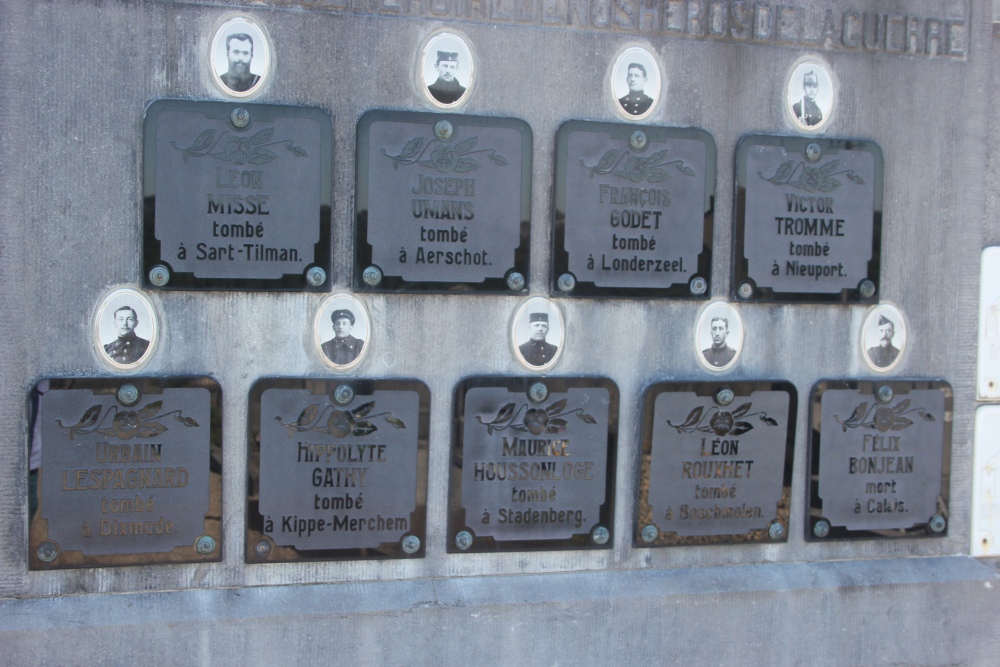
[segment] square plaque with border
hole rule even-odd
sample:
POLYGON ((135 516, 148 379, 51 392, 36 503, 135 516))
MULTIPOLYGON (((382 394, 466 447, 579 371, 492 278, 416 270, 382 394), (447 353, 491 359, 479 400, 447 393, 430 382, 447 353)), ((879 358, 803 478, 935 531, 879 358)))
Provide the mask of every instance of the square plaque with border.
POLYGON ((519 119, 418 112, 376 110, 368 112, 359 120, 357 137, 356 226, 354 280, 357 291, 435 293, 528 293, 531 194, 532 134, 528 125, 519 119))
POLYGON ((557 135, 552 277, 551 294, 561 296, 708 298, 710 291, 717 148, 710 134, 697 128, 639 127, 630 124, 569 121, 561 126, 557 135))
POLYGON ((331 118, 321 108, 183 100, 158 100, 147 108, 144 120, 143 184, 144 192, 144 286, 165 289, 202 289, 300 291, 328 291, 330 282, 330 229, 333 151, 331 118))
POLYGON ((618 388, 610 379, 591 377, 532 378, 515 377, 468 377, 456 387, 447 547, 450 553, 611 548, 613 540, 618 408, 618 388))
POLYGON ((222 430, 221 389, 215 380, 208 377, 57 378, 40 381, 30 395, 31 430, 29 464, 29 568, 33 570, 218 561, 222 558, 222 430))
POLYGON ((731 299, 744 301, 822 303, 877 303, 880 284, 881 234, 884 159, 880 147, 873 141, 760 135, 742 137, 736 150, 735 218, 731 299))
POLYGON ((813 387, 811 399, 811 445, 809 450, 808 515, 805 538, 812 541, 859 538, 892 538, 947 535, 953 406, 953 390, 947 382, 939 380, 897 379, 889 380, 822 380, 813 387))
POLYGON ((727 382, 667 382, 654 384, 646 391, 634 546, 641 547, 787 541, 787 535, 793 466, 797 392, 792 384, 782 381, 727 382))
POLYGON ((424 557, 425 550, 430 391, 424 383, 410 379, 265 378, 255 383, 250 395, 245 563, 424 557))

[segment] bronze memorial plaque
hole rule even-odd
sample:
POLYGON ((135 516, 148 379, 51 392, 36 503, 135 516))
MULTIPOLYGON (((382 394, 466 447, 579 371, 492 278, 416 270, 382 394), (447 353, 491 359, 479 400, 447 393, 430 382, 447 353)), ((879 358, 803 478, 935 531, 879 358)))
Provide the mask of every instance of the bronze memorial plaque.
POLYGON ((570 121, 562 125, 556 137, 556 165, 552 277, 551 294, 561 296, 635 296, 707 299, 710 293, 716 153, 714 141, 707 132, 695 128, 637 127, 631 124, 570 121))
POLYGON ((884 159, 880 147, 872 141, 802 137, 751 135, 743 138, 737 147, 733 268, 731 292, 732 300, 753 301, 824 303, 876 303, 879 292, 884 159))
POLYGON ((159 99, 147 108, 144 123, 144 286, 168 289, 224 289, 325 291, 329 290, 332 134, 330 117, 321 109, 287 106, 159 99))
POLYGON ((612 547, 618 410, 618 388, 609 378, 561 378, 476 377, 463 380, 456 389, 449 505, 448 549, 449 553, 601 548, 612 547))
POLYGON ((792 384, 782 381, 728 382, 664 382, 649 387, 645 397, 643 443, 634 544, 639 547, 747 542, 778 542, 787 540, 793 461, 797 392, 792 384))
POLYGON ((357 138, 356 225, 354 281, 356 291, 405 292, 457 292, 528 293, 532 136, 529 125, 518 119, 379 110, 366 113, 359 122, 357 138))
POLYGON ((947 535, 953 390, 947 382, 938 380, 825 380, 814 385, 811 402, 813 428, 810 448, 809 515, 806 528, 807 539, 882 538, 947 535))
POLYGON ((276 378, 259 380, 250 391, 247 510, 245 557, 246 563, 420 557, 425 555, 427 468, 430 392, 422 381, 398 379, 374 380, 305 378, 276 378))
POLYGON ((222 558, 221 495, 222 436, 221 389, 210 377, 132 378, 59 378, 40 381, 30 395, 31 425, 29 465, 29 569, 47 569, 217 561, 222 558))

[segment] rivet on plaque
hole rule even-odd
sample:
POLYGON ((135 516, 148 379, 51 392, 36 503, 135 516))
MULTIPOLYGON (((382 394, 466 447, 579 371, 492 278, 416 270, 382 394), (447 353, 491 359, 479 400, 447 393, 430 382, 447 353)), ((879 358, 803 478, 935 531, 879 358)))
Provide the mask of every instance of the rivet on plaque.
POLYGON ((883 304, 870 309, 861 330, 860 341, 861 353, 868 366, 876 372, 885 373, 891 371, 899 365, 903 358, 908 337, 906 322, 902 312, 893 305, 883 304))
POLYGON ((143 293, 131 288, 117 288, 107 293, 99 303, 94 313, 92 329, 93 342, 99 357, 109 367, 115 370, 132 371, 144 365, 152 357, 157 345, 159 328, 157 314, 151 302, 143 293))
POLYGON ((467 38, 453 30, 433 32, 424 42, 418 54, 416 83, 428 102, 438 108, 452 110, 465 104, 473 93, 476 76, 476 67, 474 53, 467 38))
POLYGON ((511 331, 511 343, 516 358, 526 368, 537 371, 544 371, 554 366, 561 354, 565 343, 565 325, 561 312, 554 302, 542 297, 535 297, 527 300, 519 308, 514 316, 511 331))
POLYGON ((666 87, 657 58, 647 48, 639 46, 629 46, 621 51, 615 58, 609 81, 613 107, 620 116, 628 120, 637 121, 647 119, 657 107, 666 87))
POLYGON ((215 26, 209 46, 209 62, 212 81, 221 92, 232 98, 246 98, 254 96, 262 90, 269 76, 273 63, 271 42, 262 23, 253 17, 242 14, 226 14, 215 26))
POLYGON ((738 361, 743 348, 744 332, 744 325, 736 308, 726 301, 719 300, 708 303, 702 310, 694 332, 696 353, 699 361, 706 369, 716 372, 729 371, 738 361))
POLYGON ((827 125, 833 113, 837 94, 838 85, 830 67, 820 58, 812 55, 800 58, 793 64, 786 81, 784 107, 786 116, 796 130, 807 132, 818 132, 827 125))
POLYGON ((333 369, 339 371, 347 371, 359 365, 370 350, 372 344, 370 318, 364 304, 350 294, 338 293, 326 298, 317 310, 314 320, 313 335, 314 345, 320 358, 333 369))

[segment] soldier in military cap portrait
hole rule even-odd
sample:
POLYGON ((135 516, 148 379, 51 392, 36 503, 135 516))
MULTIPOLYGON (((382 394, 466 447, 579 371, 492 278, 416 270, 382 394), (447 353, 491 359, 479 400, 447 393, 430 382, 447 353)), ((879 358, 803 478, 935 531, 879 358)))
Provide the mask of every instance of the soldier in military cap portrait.
POLYGON ((639 63, 633 62, 628 64, 626 82, 629 90, 628 94, 617 100, 626 113, 636 116, 646 113, 652 105, 653 99, 645 94, 644 90, 647 80, 647 72, 644 66, 639 63))
POLYGON ((819 91, 819 80, 815 70, 809 70, 803 76, 803 93, 799 101, 793 104, 793 114, 797 121, 803 125, 810 127, 817 125, 822 121, 823 117, 822 111, 816 102, 816 98, 819 91))
POLYGON ((355 323, 355 316, 351 310, 345 309, 337 309, 332 312, 331 319, 335 337, 321 344, 322 350, 329 360, 337 365, 347 365, 356 360, 362 351, 365 341, 354 337, 351 333, 355 323))
POLYGON ((866 352, 869 359, 873 365, 879 368, 885 368, 893 364, 899 356, 900 350, 893 346, 892 341, 895 334, 895 327, 894 323, 883 315, 880 315, 877 322, 879 339, 877 345, 868 348, 866 352))
POLYGON ((428 86, 429 92, 435 99, 443 104, 452 104, 460 100, 467 90, 458 80, 456 75, 459 68, 458 53, 438 50, 435 66, 438 76, 437 80, 428 86))
POLYGON ((150 341, 136 335, 135 329, 139 322, 136 310, 131 305, 123 305, 113 312, 113 320, 114 328, 117 333, 116 339, 104 345, 104 350, 110 359, 116 363, 126 365, 135 363, 141 359, 149 347, 150 341))
POLYGON ((529 316, 529 340, 518 347, 521 355, 527 363, 533 366, 544 366, 554 358, 558 350, 558 346, 549 343, 546 339, 549 329, 549 315, 544 312, 531 312, 529 316))

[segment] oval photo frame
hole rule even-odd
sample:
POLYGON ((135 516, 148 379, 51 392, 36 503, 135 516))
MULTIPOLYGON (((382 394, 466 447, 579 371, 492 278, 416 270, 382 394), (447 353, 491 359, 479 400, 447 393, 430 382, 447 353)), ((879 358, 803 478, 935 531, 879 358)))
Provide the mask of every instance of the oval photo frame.
POLYGON ((254 96, 262 90, 269 78, 273 64, 272 45, 264 25, 254 17, 243 14, 229 14, 220 19, 213 30, 209 46, 209 68, 212 81, 221 92, 231 98, 242 99, 254 96))
POLYGON ((562 315, 555 303, 544 297, 531 297, 519 306, 513 318, 510 335, 512 350, 519 363, 528 370, 543 372, 553 367, 561 356, 566 338, 566 326, 562 315))
POLYGON ((616 55, 608 83, 610 98, 609 102, 620 117, 630 121, 640 121, 649 117, 658 106, 666 87, 658 60, 647 47, 633 45, 625 48, 616 55))
POLYGON ((713 372, 724 372, 734 367, 739 361, 743 348, 745 329, 742 318, 736 308, 725 300, 717 300, 708 303, 701 310, 694 332, 695 353, 703 368, 713 372))
POLYGON ((159 341, 159 325, 158 316, 151 300, 135 288, 122 287, 111 290, 102 297, 94 311, 92 325, 92 338, 95 349, 102 362, 112 370, 130 372, 142 367, 152 358, 159 341))
POLYGON ((360 365, 371 349, 372 341, 371 335, 372 331, 370 315, 362 302, 349 293, 338 293, 327 297, 322 301, 315 314, 313 322, 313 337, 314 347, 319 357, 328 367, 341 372, 350 370, 360 365))
POLYGON ((816 56, 802 56, 792 64, 786 79, 783 103, 786 119, 794 129, 802 132, 813 133, 822 131, 829 123, 834 114, 839 86, 832 69, 826 61, 816 56))
POLYGON ((904 357, 908 340, 908 326, 902 311, 892 304, 882 303, 870 310, 863 323, 859 337, 860 354, 869 368, 877 373, 887 373, 898 367, 904 357))
POLYGON ((429 104, 438 109, 453 110, 462 107, 472 96, 476 81, 476 60, 474 51, 468 38, 455 30, 440 30, 430 34, 425 40, 419 50, 416 64, 416 79, 415 84, 429 104))

